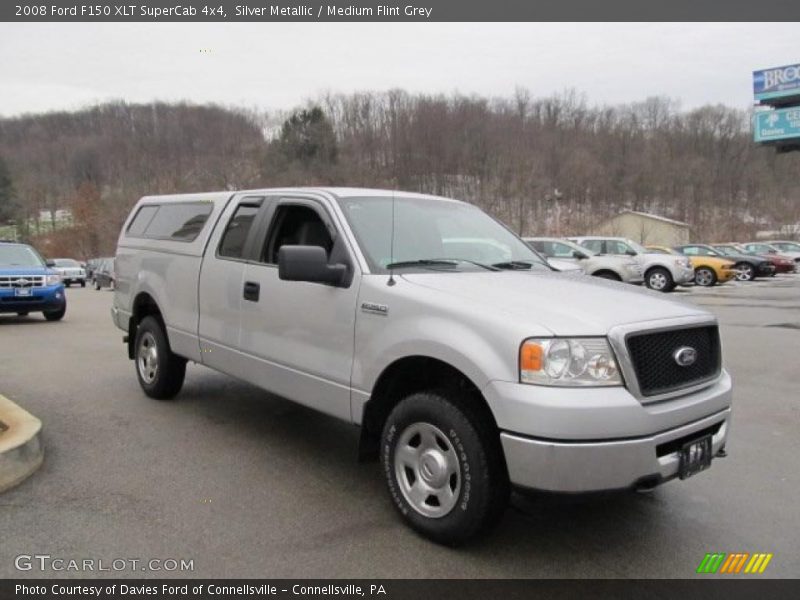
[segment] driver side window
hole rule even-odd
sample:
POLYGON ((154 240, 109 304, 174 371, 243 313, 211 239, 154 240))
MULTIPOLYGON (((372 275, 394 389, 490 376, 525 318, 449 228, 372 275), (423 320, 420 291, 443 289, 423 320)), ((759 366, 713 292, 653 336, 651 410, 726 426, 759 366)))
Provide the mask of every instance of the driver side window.
POLYGON ((308 205, 296 204, 298 205, 286 204, 278 206, 273 218, 262 256, 262 261, 268 264, 277 264, 279 249, 285 245, 319 246, 324 248, 329 257, 333 244, 333 239, 326 225, 316 210, 308 205))

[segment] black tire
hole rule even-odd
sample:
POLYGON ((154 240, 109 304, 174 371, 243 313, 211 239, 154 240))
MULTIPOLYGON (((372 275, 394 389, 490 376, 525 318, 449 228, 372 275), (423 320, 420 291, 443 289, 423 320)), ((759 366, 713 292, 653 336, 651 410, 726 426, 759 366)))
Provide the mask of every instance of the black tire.
POLYGON ((66 302, 62 308, 58 309, 54 311, 44 311, 43 314, 47 321, 56 321, 61 320, 65 316, 66 310, 66 302))
POLYGON ((392 502, 406 523, 419 533, 436 542, 449 545, 457 545, 487 530, 499 520, 507 507, 510 491, 507 472, 497 431, 488 424, 488 420, 460 407, 452 398, 456 397, 454 392, 419 392, 406 397, 393 409, 384 426, 381 442, 381 462, 392 502), (434 470, 423 458, 415 463, 419 468, 403 467, 398 450, 402 445, 413 451, 414 429, 422 426, 439 431, 433 434, 436 445, 420 442, 415 456, 433 458, 429 453, 438 450, 443 455, 456 456, 450 470, 442 467, 433 459, 434 470), (419 503, 422 510, 446 510, 437 516, 425 515, 410 502, 407 496, 414 494, 409 489, 418 477, 422 483, 429 475, 434 486, 438 480, 443 481, 438 489, 449 489, 449 496, 454 504, 448 510, 447 501, 439 503, 435 488, 423 487, 420 495, 426 495, 419 503))
POLYGON ((137 326, 134 350, 134 365, 139 383, 146 395, 152 398, 162 400, 174 398, 181 389, 185 377, 186 359, 172 353, 166 334, 160 321, 152 316, 147 316, 137 326), (152 347, 156 348, 154 354, 147 349, 152 347))
POLYGON ((662 292, 669 292, 673 290, 675 286, 675 284, 671 274, 666 268, 660 267, 653 267, 645 274, 645 285, 650 289, 662 292))
POLYGON ((712 287, 718 283, 718 279, 714 270, 708 267, 698 267, 695 272, 695 284, 704 287, 712 287))
POLYGON ((101 289, 101 286, 98 280, 95 280, 93 285, 95 290, 98 291, 101 289))
POLYGON ((754 266, 749 263, 743 262, 735 264, 735 268, 738 272, 736 279, 740 281, 751 281, 755 279, 756 275, 754 266))
POLYGON ((67 288, 71 287, 71 281, 65 280, 63 283, 64 287, 67 288))
POLYGON ((611 271, 607 271, 603 270, 605 271, 601 271, 591 274, 594 276, 600 278, 616 281, 622 281, 622 278, 617 274, 611 271))
POLYGON ((85 288, 86 286, 86 282, 85 280, 81 280, 80 283, 81 288, 85 288))

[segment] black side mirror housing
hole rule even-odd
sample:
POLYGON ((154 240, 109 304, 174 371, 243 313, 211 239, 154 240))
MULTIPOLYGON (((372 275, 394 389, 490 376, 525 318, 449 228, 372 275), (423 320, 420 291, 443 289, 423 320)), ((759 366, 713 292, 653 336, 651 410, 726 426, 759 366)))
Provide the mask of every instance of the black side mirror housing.
POLYGON ((572 254, 573 258, 578 259, 585 259, 589 256, 579 251, 575 250, 572 254))
POLYGON ((633 256, 637 256, 637 252, 633 250, 629 249, 625 252, 626 255, 633 256))
POLYGON ((51 259, 47 259, 45 262, 45 265, 49 268, 54 268, 56 265, 55 261, 51 259))
POLYGON ((328 284, 338 287, 343 285, 347 274, 347 267, 343 264, 329 264, 326 250, 320 246, 285 245, 280 247, 278 254, 278 270, 280 279, 288 281, 299 281, 328 284))

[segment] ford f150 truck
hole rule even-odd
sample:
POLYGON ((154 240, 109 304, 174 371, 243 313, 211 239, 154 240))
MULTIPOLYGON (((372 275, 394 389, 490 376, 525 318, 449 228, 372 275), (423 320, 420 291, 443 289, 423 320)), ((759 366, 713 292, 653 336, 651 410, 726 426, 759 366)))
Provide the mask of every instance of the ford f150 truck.
POLYGON ((25 316, 32 312, 42 312, 47 320, 54 321, 62 319, 66 312, 66 300, 64 287, 60 275, 48 267, 40 255, 30 246, 18 243, 0 242, 0 313, 16 313, 21 316, 25 316))
POLYGON ((335 188, 331 189, 282 189, 145 197, 137 203, 119 235, 112 319, 122 331, 139 383, 147 396, 166 400, 180 392, 189 360, 255 384, 273 393, 361 426, 359 457, 379 459, 391 501, 407 524, 433 540, 454 545, 486 530, 502 515, 512 487, 570 493, 620 489, 648 489, 673 478, 685 479, 709 467, 713 457, 723 454, 731 417, 731 379, 723 368, 718 324, 712 314, 647 290, 596 278, 581 278, 553 272, 518 236, 474 206, 459 201, 411 193, 335 188))

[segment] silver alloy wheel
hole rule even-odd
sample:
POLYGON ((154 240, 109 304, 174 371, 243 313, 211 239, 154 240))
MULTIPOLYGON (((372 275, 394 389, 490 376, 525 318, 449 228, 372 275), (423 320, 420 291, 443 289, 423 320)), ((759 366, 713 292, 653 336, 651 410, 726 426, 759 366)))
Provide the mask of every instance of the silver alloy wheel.
POLYGON ((396 479, 403 496, 415 511, 428 518, 441 518, 450 513, 457 503, 461 487, 461 476, 458 456, 452 444, 445 434, 431 423, 418 422, 408 426, 400 435, 394 451, 394 464, 396 479))
POLYGON ((151 384, 156 378, 158 371, 158 350, 154 336, 148 331, 142 335, 137 352, 137 366, 141 377, 147 384, 151 384))
POLYGON ((656 271, 649 276, 648 281, 649 279, 650 288, 656 290, 663 290, 667 285, 667 279, 665 275, 660 271, 656 271))
POLYGON ((714 281, 714 274, 710 269, 702 268, 696 271, 695 278, 695 283, 701 286, 706 287, 713 285, 714 281))
POLYGON ((753 279, 754 272, 753 265, 745 264, 738 270, 736 275, 736 279, 740 281, 749 281, 753 279))

